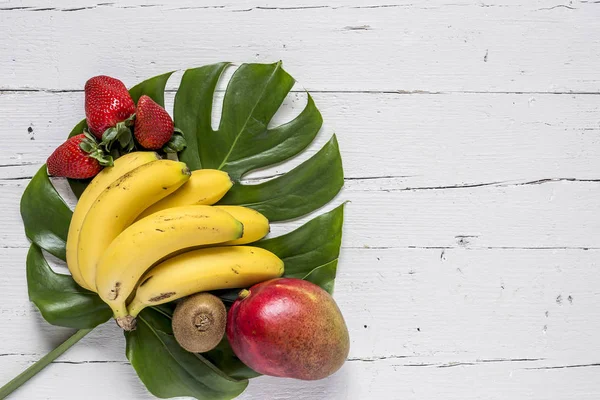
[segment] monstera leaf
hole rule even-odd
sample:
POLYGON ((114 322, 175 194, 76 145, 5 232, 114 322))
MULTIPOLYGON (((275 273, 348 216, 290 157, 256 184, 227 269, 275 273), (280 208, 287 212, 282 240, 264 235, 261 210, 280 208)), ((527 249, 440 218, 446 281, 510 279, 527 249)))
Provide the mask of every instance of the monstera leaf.
MULTIPOLYGON (((284 161, 300 152, 314 139, 322 124, 322 118, 310 95, 306 107, 294 120, 274 128, 268 128, 270 122, 294 84, 293 78, 283 70, 280 62, 273 64, 245 64, 236 70, 227 87, 223 103, 223 109, 218 131, 214 131, 211 126, 211 115, 214 93, 219 78, 227 64, 220 63, 186 71, 183 77, 175 99, 174 116, 176 126, 183 130, 188 146, 180 155, 180 160, 186 162, 191 169, 210 168, 225 170, 237 182, 248 172, 284 161)), ((236 184, 222 200, 222 204, 245 205, 262 213, 271 221, 280 221, 295 218, 309 213, 329 202, 339 191, 343 184, 343 173, 340 153, 334 136, 317 154, 287 174, 258 185, 248 185, 236 184)))
MULTIPOLYGON (((236 184, 222 200, 221 204, 238 204, 253 208, 265 214, 271 222, 290 220, 310 213, 326 204, 336 196, 343 184, 343 169, 335 135, 313 156, 292 170, 276 178, 257 185, 242 184, 241 180, 246 173, 280 163, 299 154, 314 140, 322 125, 322 118, 310 94, 302 112, 290 122, 270 128, 271 120, 294 85, 294 80, 279 64, 244 64, 235 71, 225 91, 222 116, 217 131, 211 128, 212 104, 218 82, 228 63, 219 63, 185 71, 175 97, 174 116, 175 125, 183 131, 188 147, 177 156, 192 169, 213 168, 228 172, 236 184)), ((158 307, 149 308, 140 315, 137 330, 127 334, 127 357, 150 392, 161 398, 189 396, 199 399, 231 399, 240 394, 248 384, 247 379, 259 376, 236 358, 225 338, 216 349, 202 355, 193 355, 182 350, 173 338, 170 326, 171 303, 158 307)), ((27 236, 32 242, 27 261, 27 274, 30 299, 36 304, 45 319, 52 324, 82 329, 91 328, 110 318, 110 311, 96 294, 78 287, 70 276, 54 273, 45 260, 42 249, 64 261, 66 237, 72 213, 55 189, 43 165, 25 191, 21 203, 21 211, 27 236)), ((285 276, 306 279, 332 292, 341 242, 343 206, 339 206, 285 235, 260 241, 254 244, 272 251, 285 261, 285 276)), ((164 92, 170 72, 147 80, 133 87, 130 92, 135 101, 144 93, 164 106, 164 92)), ((78 198, 89 182, 76 180, 68 180, 73 191, 78 198)), ((72 129, 71 136, 82 132, 87 122, 83 120, 72 129)), ((230 293, 218 293, 226 300, 234 300, 230 293)))

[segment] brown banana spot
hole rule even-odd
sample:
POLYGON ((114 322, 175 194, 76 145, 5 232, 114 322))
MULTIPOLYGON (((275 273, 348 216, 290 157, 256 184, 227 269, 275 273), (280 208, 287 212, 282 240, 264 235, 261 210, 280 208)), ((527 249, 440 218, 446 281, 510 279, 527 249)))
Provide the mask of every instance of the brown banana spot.
POLYGON ((179 220, 180 220, 184 218, 184 216, 179 216, 177 217, 168 217, 161 219, 166 222, 170 221, 179 220))
POLYGON ((158 302, 169 298, 176 294, 176 292, 167 292, 151 298, 150 297, 149 302, 158 302))
POLYGON ((117 282, 114 287, 114 288, 110 290, 110 292, 108 296, 108 299, 112 301, 116 300, 118 298, 121 284, 121 282, 117 282))

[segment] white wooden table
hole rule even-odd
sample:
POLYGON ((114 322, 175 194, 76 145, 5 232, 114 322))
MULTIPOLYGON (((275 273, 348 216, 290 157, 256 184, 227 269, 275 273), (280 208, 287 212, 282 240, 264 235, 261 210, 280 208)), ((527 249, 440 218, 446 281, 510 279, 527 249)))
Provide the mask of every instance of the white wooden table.
MULTIPOLYGON (((319 139, 302 158, 252 176, 258 178, 285 171, 314 153, 335 131, 339 136, 347 182, 336 203, 349 199, 335 296, 351 330, 351 357, 340 372, 328 379, 312 383, 264 377, 252 381, 242 399, 599 399, 600 393, 600 2, 592 0, 378 0, 200 1, 135 0, 105 3, 87 0, 0 0, 0 383, 4 383, 67 337, 71 331, 47 325, 27 298, 25 259, 28 245, 19 214, 19 199, 30 178, 83 114, 83 84, 92 75, 106 74, 121 78, 128 86, 162 72, 227 60, 239 63, 279 61, 300 83, 278 117, 282 121, 303 108, 303 87, 311 91, 326 121, 319 139)), ((12 396, 16 399, 151 399, 124 357, 124 337, 115 324, 102 326, 12 396)), ((180 74, 169 81, 168 105, 172 103, 180 74)), ((277 234, 299 225, 304 219, 274 230, 277 234)))

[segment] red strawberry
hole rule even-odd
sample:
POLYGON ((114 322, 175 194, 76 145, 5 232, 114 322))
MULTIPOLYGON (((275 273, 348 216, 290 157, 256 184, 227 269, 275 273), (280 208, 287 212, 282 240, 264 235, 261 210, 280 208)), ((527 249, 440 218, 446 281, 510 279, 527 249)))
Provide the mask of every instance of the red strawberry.
POLYGON ((147 149, 156 150, 160 149, 172 138, 174 131, 174 126, 173 121, 165 109, 155 102, 148 96, 142 95, 139 100, 137 106, 137 112, 135 122, 134 135, 141 146, 147 149))
MULTIPOLYGON (((125 86, 120 80, 107 76, 97 76, 88 80, 85 85, 85 111, 89 130, 99 139, 102 139, 103 135, 108 128, 117 127, 117 130, 123 130, 129 121, 128 121, 135 112, 135 104, 125 86), (125 124, 118 124, 125 121, 125 124)), ((119 134, 115 134, 114 137, 120 136, 119 134)))
POLYGON ((90 178, 98 174, 102 169, 104 165, 112 165, 112 158, 109 156, 105 157, 93 138, 89 137, 84 134, 80 134, 70 138, 56 149, 50 156, 47 161, 48 174, 55 176, 82 179, 90 178))

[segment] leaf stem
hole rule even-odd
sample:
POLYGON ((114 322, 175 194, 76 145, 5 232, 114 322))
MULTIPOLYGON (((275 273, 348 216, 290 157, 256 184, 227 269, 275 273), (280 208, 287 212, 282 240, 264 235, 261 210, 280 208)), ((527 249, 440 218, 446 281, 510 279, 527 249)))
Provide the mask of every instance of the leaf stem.
POLYGON ((76 332, 64 342, 24 371, 4 386, 0 388, 0 399, 4 399, 10 394, 42 370, 49 364, 65 352, 90 332, 93 330, 91 329, 81 329, 76 332))

